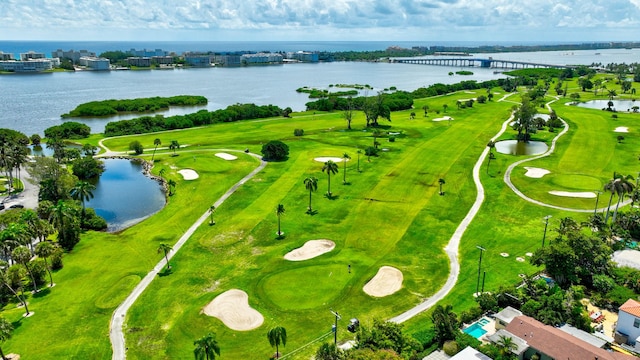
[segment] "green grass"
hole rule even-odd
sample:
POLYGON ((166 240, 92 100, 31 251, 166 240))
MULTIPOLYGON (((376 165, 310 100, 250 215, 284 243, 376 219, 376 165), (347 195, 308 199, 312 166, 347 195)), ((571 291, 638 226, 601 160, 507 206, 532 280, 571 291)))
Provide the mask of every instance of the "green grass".
MULTIPOLYGON (((35 315, 25 320, 13 303, 4 309, 4 316, 18 325, 13 338, 2 348, 32 358, 110 359, 108 335, 110 314, 148 270, 163 257, 155 251, 160 243, 173 243, 218 197, 259 163, 242 153, 237 161, 225 161, 213 155, 221 149, 231 148, 259 153, 262 143, 279 138, 290 146, 289 160, 270 164, 216 209, 214 227, 205 222, 172 260, 173 271, 154 280, 128 313, 125 332, 129 359, 179 359, 192 357, 193 341, 210 331, 216 332, 224 358, 267 358, 272 352, 265 335, 268 327, 283 325, 289 334, 285 354, 330 331, 333 318, 331 307, 347 318, 358 317, 365 325, 375 318, 388 319, 427 299, 443 285, 450 269, 443 248, 477 196, 470 172, 479 155, 507 117, 513 103, 495 101, 505 94, 497 89, 493 101, 458 110, 455 101, 470 97, 466 92, 415 101, 416 120, 410 120, 410 110, 392 114, 392 122, 381 122, 386 131, 402 131, 403 135, 391 143, 384 136, 378 140, 386 150, 369 162, 363 154, 358 173, 356 151, 374 143, 370 129, 363 129, 364 117, 358 113, 349 132, 340 113, 299 113, 288 119, 279 118, 220 124, 203 128, 105 139, 111 150, 126 151, 131 140, 139 140, 146 148, 143 157, 150 159, 154 138, 160 138, 165 148, 173 139, 184 145, 174 158, 167 149, 157 151, 154 174, 165 168, 165 177, 178 181, 176 192, 164 209, 140 224, 118 234, 86 233, 74 251, 65 257, 65 268, 53 275, 58 286, 29 300, 35 315), (221 321, 202 314, 203 307, 220 294, 235 287, 249 293, 249 304, 263 315, 266 321, 258 329, 241 332, 229 330, 221 321), (374 299, 361 290, 383 265, 396 266, 405 275, 402 290, 390 296, 374 299), (336 250, 308 261, 288 262, 282 256, 312 239, 333 239, 336 250), (340 156, 346 151, 352 158, 347 165, 347 185, 342 185, 343 165, 330 181, 334 199, 325 198, 327 175, 321 172, 322 164, 313 160, 315 156, 340 156), (309 174, 319 178, 318 191, 313 194, 314 215, 305 214, 309 195, 302 182, 309 174), (283 239, 277 239, 276 204, 284 204, 286 212, 282 219, 283 239), (201 178, 184 182, 176 170, 191 167, 201 178), (443 116, 443 103, 454 122, 432 122, 433 118, 443 116), (445 178, 444 196, 438 196, 438 178, 445 178), (295 128, 305 129, 302 138, 292 135, 295 128), (422 116, 422 105, 429 105, 429 116, 422 116)), ((531 274, 539 269, 515 259, 539 248, 543 229, 542 216, 553 215, 547 239, 553 239, 555 220, 575 214, 534 206, 519 199, 501 180, 507 166, 521 157, 498 154, 488 173, 480 172, 487 195, 480 211, 465 234, 460 245, 461 272, 458 283, 446 300, 457 312, 472 306, 477 276, 478 244, 486 248, 482 270, 487 272, 485 290, 516 282, 520 273, 531 274)), ((619 145, 612 128, 632 125, 637 116, 621 114, 618 120, 605 119, 599 111, 555 105, 557 113, 571 123, 571 131, 559 141, 556 154, 522 165, 551 169, 551 174, 539 179, 526 178, 520 166, 513 173, 513 182, 530 197, 551 203, 590 209, 594 201, 552 197, 548 189, 577 191, 602 185, 614 170, 629 174, 635 162, 636 138, 632 130, 619 145)), ((408 331, 418 332, 428 325, 429 312, 407 322, 408 331)), ((345 319, 340 324, 340 340, 350 339, 345 319)), ((538 132, 534 138, 548 142, 555 134, 538 132)), ((316 347, 312 346, 295 358, 310 358, 316 347)), ((92 136, 87 142, 97 143, 99 136, 92 136)), ((509 129, 504 138, 514 137, 509 129)))

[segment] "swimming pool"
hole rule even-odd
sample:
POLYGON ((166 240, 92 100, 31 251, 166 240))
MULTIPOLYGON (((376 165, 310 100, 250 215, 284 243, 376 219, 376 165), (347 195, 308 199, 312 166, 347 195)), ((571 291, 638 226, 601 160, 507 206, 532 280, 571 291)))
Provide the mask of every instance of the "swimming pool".
POLYGON ((483 326, 478 323, 480 322, 475 322, 477 323, 474 323, 470 326, 464 329, 463 332, 472 336, 477 339, 478 339, 488 332, 481 327, 483 326))

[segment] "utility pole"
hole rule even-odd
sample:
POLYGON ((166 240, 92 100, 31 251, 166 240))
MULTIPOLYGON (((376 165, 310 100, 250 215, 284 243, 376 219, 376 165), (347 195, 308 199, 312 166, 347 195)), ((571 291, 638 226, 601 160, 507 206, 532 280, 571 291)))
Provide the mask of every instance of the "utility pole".
POLYGON ((330 311, 335 317, 335 324, 333 325, 334 339, 334 345, 336 348, 337 350, 337 340, 338 324, 338 320, 342 319, 338 312, 334 311, 331 308, 330 311))
POLYGON ((487 250, 480 246, 476 246, 480 251, 479 263, 478 270, 477 283, 476 290, 476 294, 480 295, 479 294, 479 290, 480 278, 481 269, 482 255, 484 251, 486 251, 487 250))
POLYGON ((542 247, 544 248, 545 243, 546 235, 549 219, 550 218, 553 216, 549 215, 548 215, 543 218, 545 221, 545 225, 543 237, 542 242, 542 247))

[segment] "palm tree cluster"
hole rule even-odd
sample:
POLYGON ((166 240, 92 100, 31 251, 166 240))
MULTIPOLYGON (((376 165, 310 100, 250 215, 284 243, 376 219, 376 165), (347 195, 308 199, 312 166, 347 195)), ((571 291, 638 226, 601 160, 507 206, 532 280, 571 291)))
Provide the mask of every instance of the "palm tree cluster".
POLYGON ((16 131, 8 129, 0 129, 0 171, 4 172, 8 180, 7 185, 8 190, 10 193, 13 189, 14 178, 19 178, 20 167, 27 162, 27 146, 29 143, 29 138, 25 135, 16 131))
POLYGON ((608 203, 607 210, 605 218, 605 225, 609 218, 611 205, 614 195, 617 195, 618 197, 615 210, 612 218, 612 222, 615 223, 620 203, 626 194, 632 194, 635 187, 635 184, 630 180, 634 180, 633 176, 629 175, 624 176, 616 172, 615 171, 612 178, 604 187, 604 191, 610 192, 610 198, 608 203))

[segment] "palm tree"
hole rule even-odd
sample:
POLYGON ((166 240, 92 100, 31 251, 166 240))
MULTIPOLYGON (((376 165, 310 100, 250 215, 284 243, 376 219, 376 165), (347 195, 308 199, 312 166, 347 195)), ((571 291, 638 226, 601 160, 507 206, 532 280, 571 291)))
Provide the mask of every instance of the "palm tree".
POLYGON ((166 170, 167 169, 163 168, 159 171, 159 175, 160 177, 164 177, 165 172, 166 174, 166 170))
POLYGON ((152 156, 152 163, 154 160, 155 153, 156 151, 158 146, 161 145, 161 140, 158 138, 157 137, 154 141, 154 150, 152 156))
POLYGON ((280 357, 279 350, 279 346, 282 342, 282 346, 286 346, 286 342, 287 338, 286 329, 280 326, 276 326, 267 332, 267 337, 271 346, 276 348, 276 358, 280 357))
POLYGON ((281 231, 281 216, 284 215, 285 211, 285 208, 283 204, 278 204, 276 208, 276 213, 278 220, 278 230, 277 234, 278 236, 282 236, 283 233, 281 231))
MULTIPOLYGON (((3 318, 0 318, 0 342, 3 343, 11 338, 12 332, 14 329, 13 325, 9 322, 3 318)), ((7 360, 1 348, 0 349, 0 358, 3 360, 7 360)))
POLYGON ((634 180, 633 176, 629 175, 625 176, 620 178, 620 186, 622 189, 622 195, 619 195, 618 199, 612 220, 612 223, 615 223, 619 206, 621 201, 624 197, 625 194, 630 194, 632 193, 635 186, 633 182, 629 180, 634 180))
POLYGON ((500 349, 499 351, 502 356, 506 356, 510 353, 518 348, 517 344, 512 340, 514 339, 508 336, 501 335, 498 340, 496 344, 500 349))
POLYGON ((175 180, 171 179, 169 179, 167 183, 169 187, 169 196, 172 196, 174 194, 173 191, 176 185, 176 184, 175 180))
POLYGON ((374 148, 378 148, 379 143, 377 140, 378 137, 382 135, 382 132, 378 129, 377 128, 372 131, 373 140, 373 144, 374 148))
POLYGON ((166 262, 167 266, 167 270, 171 268, 168 257, 168 253, 172 250, 172 247, 169 245, 164 243, 160 243, 158 248, 157 251, 159 253, 163 252, 166 262))
POLYGON ((428 114, 429 107, 428 105, 424 105, 422 108, 424 111, 424 117, 427 117, 427 112, 428 114))
POLYGON ((26 315, 30 315, 30 312, 28 308, 28 305, 24 297, 18 294, 17 290, 13 288, 12 284, 17 283, 21 283, 21 280, 23 273, 19 272, 13 272, 10 274, 7 270, 8 265, 5 261, 0 261, 0 285, 6 286, 10 291, 21 303, 25 307, 26 315), (20 278, 14 279, 12 275, 18 274, 20 278))
POLYGON ((607 213, 605 217, 605 225, 608 221, 610 212, 610 208, 614 194, 618 195, 618 206, 620 201, 624 194, 630 192, 633 188, 633 184, 627 180, 634 178, 629 175, 624 177, 620 174, 614 172, 613 177, 604 187, 604 191, 610 192, 610 199, 607 208, 607 213))
POLYGON ((305 178, 303 182, 305 186, 306 189, 309 190, 309 202, 308 211, 306 212, 311 213, 312 211, 312 192, 317 190, 317 186, 318 180, 317 178, 313 176, 308 176, 310 177, 305 178))
POLYGON ((442 190, 443 185, 445 184, 445 180, 443 178, 439 178, 438 182, 439 184, 439 195, 444 195, 444 192, 442 190))
POLYGON ((351 159, 351 157, 346 153, 344 153, 343 156, 342 155, 344 165, 343 170, 343 184, 346 184, 346 168, 347 160, 351 159))
POLYGON ((93 191, 97 188, 92 184, 85 181, 78 181, 75 185, 70 192, 72 198, 77 201, 81 201, 82 205, 82 212, 81 223, 83 223, 85 218, 86 210, 86 201, 87 201, 94 197, 93 191))
POLYGON ((447 104, 443 104, 442 107, 443 105, 443 112, 446 113, 448 106, 447 104))
POLYGON ((180 145, 178 141, 176 140, 172 140, 170 146, 169 144, 169 149, 172 150, 173 150, 173 156, 176 156, 176 150, 180 148, 180 145))
POLYGON ((220 356, 220 348, 217 342, 215 333, 211 332, 206 335, 198 340, 194 341, 195 348, 194 351, 194 355, 196 360, 212 360, 216 358, 216 355, 220 356))
POLYGON ((34 293, 38 292, 37 284, 35 278, 31 269, 28 265, 32 257, 30 250, 25 246, 22 245, 15 248, 12 252, 12 257, 16 263, 23 265, 27 271, 31 278, 32 284, 34 289, 34 293))
POLYGON ((58 240, 64 248, 65 247, 64 243, 66 243, 64 240, 65 236, 65 232, 68 222, 74 221, 71 213, 71 209, 63 200, 58 200, 57 205, 52 205, 49 210, 50 214, 49 219, 58 234, 58 240))
POLYGON ((209 209, 210 217, 210 225, 214 225, 215 223, 215 221, 213 219, 213 214, 215 211, 215 206, 213 205, 211 205, 209 209))
POLYGON ((323 168, 322 167, 322 172, 327 172, 328 178, 328 189, 327 194, 330 198, 332 194, 330 188, 330 182, 331 174, 336 174, 338 171, 338 165, 334 162, 331 160, 327 160, 329 161, 325 162, 323 168))
POLYGON ((57 250, 57 246, 52 243, 48 241, 44 241, 37 244, 35 252, 38 256, 44 259, 46 269, 50 277, 50 287, 53 287, 53 283, 52 276, 49 265, 47 259, 54 254, 57 250))
POLYGON ((439 344, 442 344, 446 341, 455 339, 457 333, 459 332, 458 327, 459 323, 458 322, 457 315, 452 311, 452 307, 450 304, 443 307, 442 305, 437 305, 431 316, 432 322, 434 327, 435 337, 439 344))

